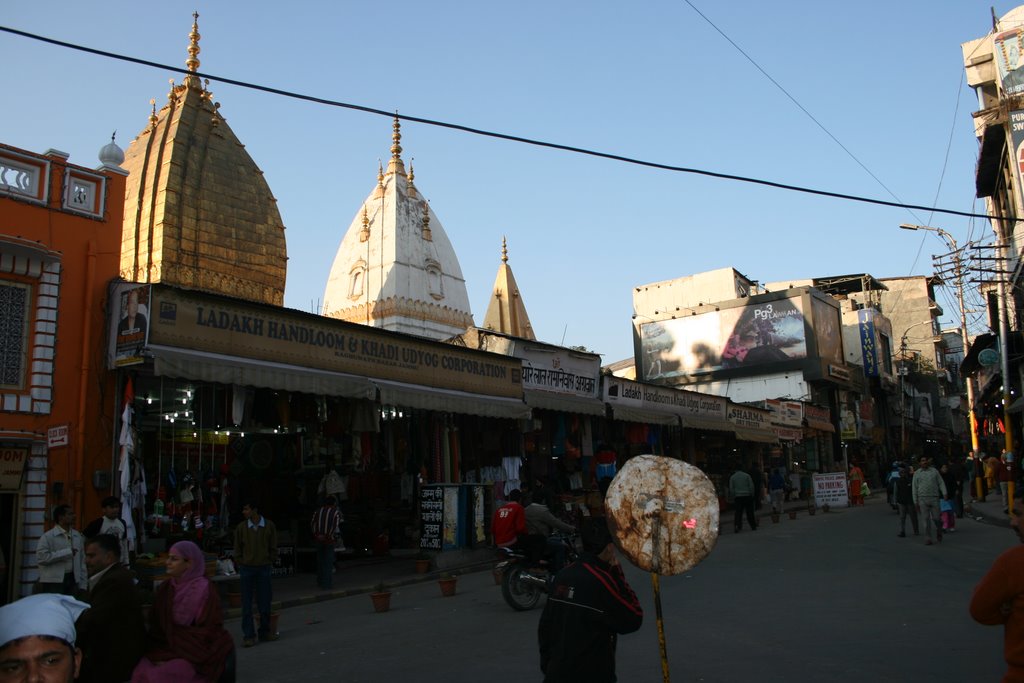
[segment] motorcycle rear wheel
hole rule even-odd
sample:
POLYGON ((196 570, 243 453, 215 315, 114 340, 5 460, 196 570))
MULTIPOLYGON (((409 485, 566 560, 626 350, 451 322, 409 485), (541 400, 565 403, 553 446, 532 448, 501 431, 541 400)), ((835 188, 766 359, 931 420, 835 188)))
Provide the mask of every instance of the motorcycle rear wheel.
POLYGON ((533 609, 539 602, 543 591, 538 587, 521 579, 520 575, 526 570, 520 566, 513 566, 504 572, 502 583, 502 593, 505 600, 512 608, 518 611, 527 611, 533 609))

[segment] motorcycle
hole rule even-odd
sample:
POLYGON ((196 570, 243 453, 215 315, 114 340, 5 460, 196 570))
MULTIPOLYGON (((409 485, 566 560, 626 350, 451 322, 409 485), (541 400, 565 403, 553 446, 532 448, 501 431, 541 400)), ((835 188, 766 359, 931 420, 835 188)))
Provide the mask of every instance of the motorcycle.
MULTIPOLYGON (((548 593, 553 574, 549 569, 551 557, 545 552, 545 559, 537 562, 528 550, 518 546, 499 549, 503 558, 494 569, 501 573, 501 586, 503 598, 516 611, 527 611, 533 609, 538 603, 542 595, 548 593)), ((563 545, 567 564, 577 560, 576 535, 569 536, 555 533, 551 537, 563 545)))

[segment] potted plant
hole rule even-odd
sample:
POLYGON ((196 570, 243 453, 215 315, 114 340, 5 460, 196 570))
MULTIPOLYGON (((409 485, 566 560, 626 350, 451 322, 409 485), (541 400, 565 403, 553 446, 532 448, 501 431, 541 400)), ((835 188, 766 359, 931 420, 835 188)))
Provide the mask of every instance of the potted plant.
POLYGON ((431 559, 426 554, 421 552, 417 556, 415 560, 416 573, 421 574, 426 573, 430 570, 431 564, 431 559))
POLYGON ((776 511, 773 510, 771 514, 771 519, 773 523, 779 523, 780 521, 780 513, 776 511))
POLYGON ((797 511, 796 509, 792 509, 788 511, 789 518, 794 521, 797 517, 797 511))
POLYGON ((441 590, 442 596, 447 597, 455 595, 456 589, 457 577, 449 573, 445 573, 439 578, 438 582, 441 590))
POLYGON ((391 594, 386 585, 381 581, 375 586, 374 590, 370 594, 371 600, 373 604, 375 612, 384 612, 389 611, 391 594))

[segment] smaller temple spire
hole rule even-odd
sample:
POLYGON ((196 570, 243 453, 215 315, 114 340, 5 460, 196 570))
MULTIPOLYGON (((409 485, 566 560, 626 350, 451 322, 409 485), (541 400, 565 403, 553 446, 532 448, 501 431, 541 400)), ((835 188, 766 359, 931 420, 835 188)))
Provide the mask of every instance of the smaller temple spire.
POLYGON ((368 213, 364 204, 362 215, 362 226, 359 237, 360 242, 365 242, 369 239, 370 235, 368 213))
POLYGON ((401 143, 401 127, 400 120, 396 111, 393 124, 392 145, 390 150, 392 154, 387 171, 388 175, 395 174, 405 176, 405 171, 404 164, 400 156, 402 151, 401 143))
POLYGON ((502 241, 502 256, 501 260, 503 264, 507 264, 508 260, 507 242, 505 236, 503 236, 502 241))
POLYGON ((424 201, 423 207, 422 234, 423 239, 427 241, 432 241, 432 236, 429 224, 430 223, 429 208, 429 202, 424 201))
POLYGON ((151 114, 149 118, 150 125, 155 129, 158 122, 158 118, 156 112, 156 102, 155 98, 150 100, 151 108, 151 114))
POLYGON ((407 186, 410 197, 414 197, 416 193, 416 189, 414 183, 414 170, 413 163, 414 159, 411 159, 410 161, 408 177, 408 182, 407 186))
POLYGON ((379 159, 378 162, 378 166, 377 185, 372 196, 373 199, 379 199, 384 196, 384 173, 382 163, 379 159))
POLYGON ((508 264, 507 240, 503 235, 502 242, 502 258, 482 327, 501 333, 525 339, 536 339, 531 323, 511 268, 508 264))
POLYGON ((198 12, 193 12, 193 23, 189 37, 190 42, 187 51, 189 56, 185 63, 190 75, 186 76, 185 81, 191 85, 199 86, 199 81, 194 75, 198 70, 200 63, 198 56, 200 52, 199 41, 201 36, 198 30, 198 12))

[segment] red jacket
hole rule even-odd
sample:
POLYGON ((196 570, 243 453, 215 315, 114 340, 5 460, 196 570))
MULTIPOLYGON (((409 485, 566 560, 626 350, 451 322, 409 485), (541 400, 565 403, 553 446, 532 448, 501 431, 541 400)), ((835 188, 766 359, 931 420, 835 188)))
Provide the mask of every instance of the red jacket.
POLYGON ((519 536, 526 534, 526 525, 524 508, 519 502, 511 501, 496 510, 492 522, 492 533, 495 544, 501 547, 509 546, 516 542, 519 536))
POLYGON ((1004 624, 1004 656, 1009 668, 1003 682, 1024 680, 1024 546, 1018 546, 1000 555, 988 572, 976 586, 970 604, 970 615, 979 623, 991 625, 1004 624), (1003 612, 1006 605, 1008 614, 1003 612))

